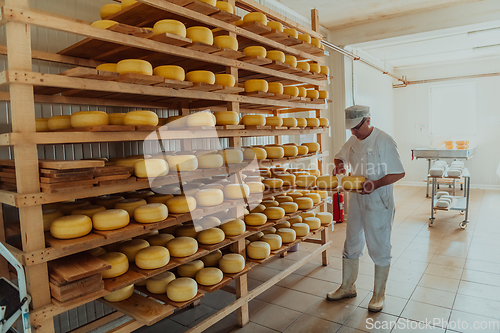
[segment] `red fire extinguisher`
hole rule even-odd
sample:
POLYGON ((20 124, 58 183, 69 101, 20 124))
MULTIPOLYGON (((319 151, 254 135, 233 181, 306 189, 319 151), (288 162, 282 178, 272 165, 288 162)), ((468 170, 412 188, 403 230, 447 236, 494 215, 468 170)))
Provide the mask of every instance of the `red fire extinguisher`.
POLYGON ((333 220, 337 223, 342 223, 344 220, 344 194, 342 193, 334 193, 332 197, 333 211, 333 220))

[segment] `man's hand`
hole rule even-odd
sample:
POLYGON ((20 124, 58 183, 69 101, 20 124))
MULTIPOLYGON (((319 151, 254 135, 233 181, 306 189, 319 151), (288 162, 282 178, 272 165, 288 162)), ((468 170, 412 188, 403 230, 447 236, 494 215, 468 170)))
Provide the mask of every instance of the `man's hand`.
POLYGON ((374 190, 378 189, 377 184, 375 181, 371 181, 367 180, 361 184, 362 186, 362 190, 360 194, 364 195, 371 194, 374 190))
POLYGON ((332 171, 332 175, 335 176, 339 174, 346 174, 346 170, 345 170, 343 161, 338 159, 336 159, 334 160, 335 166, 332 171))

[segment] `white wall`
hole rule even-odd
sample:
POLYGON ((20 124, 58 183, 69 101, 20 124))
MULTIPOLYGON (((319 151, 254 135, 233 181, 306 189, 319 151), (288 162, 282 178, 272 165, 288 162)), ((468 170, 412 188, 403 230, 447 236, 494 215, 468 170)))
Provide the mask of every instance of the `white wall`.
MULTIPOLYGON (((435 86, 465 83, 474 83, 476 86, 477 102, 476 106, 478 126, 478 133, 475 140, 477 145, 475 156, 466 164, 471 173, 471 186, 485 187, 500 186, 500 177, 495 173, 500 160, 500 149, 498 143, 500 139, 500 76, 457 80, 435 83, 428 83, 409 86, 405 88, 394 89, 396 114, 396 137, 406 170, 405 182, 417 182, 421 185, 426 173, 427 165, 425 160, 411 160, 411 148, 428 147, 431 142, 428 129, 421 130, 416 128, 415 124, 429 124, 429 98, 430 88, 435 86)), ((396 72, 397 75, 406 75, 409 80, 417 80, 496 72, 500 72, 500 62, 495 59, 462 63, 442 64, 433 66, 409 68, 396 72)))

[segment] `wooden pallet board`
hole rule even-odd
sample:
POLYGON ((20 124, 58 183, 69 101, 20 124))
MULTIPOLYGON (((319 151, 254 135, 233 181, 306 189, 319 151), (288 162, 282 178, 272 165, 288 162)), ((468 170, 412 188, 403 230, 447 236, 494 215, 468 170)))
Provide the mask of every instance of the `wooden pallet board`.
POLYGON ((239 26, 241 28, 252 32, 256 34, 262 34, 271 32, 272 29, 265 25, 259 22, 257 22, 253 21, 255 22, 250 22, 244 23, 239 26))
POLYGON ((138 27, 125 24, 121 23, 119 23, 105 29, 111 31, 142 38, 147 38, 153 35, 153 32, 150 30, 138 27))
POLYGON ((105 261, 99 258, 84 252, 56 260, 49 263, 49 271, 52 279, 62 284, 64 281, 69 282, 75 281, 95 274, 111 268, 111 265, 105 261))
POLYGON ((128 73, 124 74, 120 74, 118 78, 115 81, 117 82, 135 84, 146 85, 155 85, 163 83, 165 79, 162 77, 153 75, 149 75, 134 73, 128 73))
POLYGON ((104 167, 99 167, 94 170, 93 175, 96 177, 107 176, 121 174, 131 174, 133 171, 133 167, 112 166, 102 166, 104 167))
POLYGON ((180 218, 176 218, 172 217, 168 217, 163 221, 152 223, 144 224, 145 231, 146 230, 152 231, 154 230, 158 230, 170 227, 178 224, 182 222, 190 220, 189 219, 189 217, 185 216, 180 218))
POLYGON ((243 92, 239 95, 241 95, 249 97, 266 98, 270 98, 274 97, 274 95, 273 93, 269 93, 260 91, 255 91, 257 92, 243 92))
POLYGON ((136 177, 131 176, 131 177, 128 178, 124 180, 113 180, 105 181, 101 181, 95 186, 101 186, 120 185, 124 185, 134 183, 136 182, 136 177))
POLYGON ((270 130, 271 128, 271 126, 261 125, 245 125, 245 129, 248 130, 270 130))
POLYGON ((164 79, 164 82, 154 85, 157 87, 164 87, 176 89, 181 89, 188 88, 193 86, 193 83, 188 81, 173 80, 169 79, 164 79))
POLYGON ((198 291, 195 297, 187 301, 183 302, 174 302, 166 297, 161 301, 165 300, 165 303, 174 307, 178 309, 181 309, 186 307, 192 304, 197 301, 199 301, 203 296, 204 298, 204 293, 198 291))
POLYGON ((191 44, 192 40, 188 38, 169 33, 165 33, 161 34, 155 35, 149 38, 149 39, 163 43, 170 44, 168 45, 180 46, 180 47, 191 44))
POLYGON ((224 86, 213 84, 202 83, 196 82, 197 83, 193 83, 193 85, 184 89, 188 90, 192 90, 208 92, 212 92, 223 89, 225 87, 224 86))
POLYGON ((199 291, 200 290, 201 290, 205 292, 211 293, 220 289, 229 284, 229 283, 233 280, 227 276, 223 276, 222 281, 214 285, 210 286, 206 286, 198 284, 199 291))
POLYGON ((135 222, 130 222, 128 225, 122 228, 114 230, 98 230, 92 229, 92 233, 99 235, 107 239, 118 239, 116 240, 122 239, 131 238, 139 235, 146 232, 143 230, 145 229, 143 225, 139 223, 135 222))
POLYGON ((96 182, 100 183, 101 182, 119 180, 125 180, 131 177, 131 174, 117 174, 115 175, 102 176, 96 177, 94 178, 96 182))
POLYGON ((193 0, 192 2, 184 6, 184 7, 200 13, 206 15, 210 15, 219 12, 218 8, 207 3, 196 0, 193 0))
POLYGON ((221 48, 217 47, 217 46, 205 44, 200 42, 194 42, 190 44, 185 46, 185 48, 192 50, 210 54, 221 50, 221 48))
POLYGON ((109 81, 116 80, 120 76, 117 72, 113 72, 98 70, 93 68, 81 67, 75 67, 59 74, 64 76, 73 77, 84 78, 102 80, 109 81))
POLYGON ((43 188, 42 186, 41 191, 44 193, 69 193, 77 191, 90 189, 94 187, 94 185, 82 185, 78 186, 65 187, 57 188, 43 188))
POLYGON ((259 66, 271 64, 272 62, 272 60, 258 56, 252 56, 248 57, 245 57, 238 60, 244 62, 259 66))
POLYGON ((133 284, 137 283, 146 279, 146 277, 142 274, 133 270, 129 269, 126 273, 114 278, 103 279, 104 285, 104 289, 110 292, 118 290, 127 286, 133 284))
POLYGON ((73 282, 73 283, 61 286, 58 286, 52 283, 49 283, 50 290, 51 296, 61 302, 67 302, 96 292, 104 289, 104 284, 101 277, 100 273, 87 278, 73 282))
POLYGON ((127 125, 94 125, 96 126, 91 126, 75 128, 69 129, 59 130, 53 131, 56 132, 116 132, 133 131, 135 130, 135 126, 127 125))
POLYGON ((280 71, 285 70, 290 68, 290 65, 287 64, 280 61, 273 60, 271 64, 264 65, 262 66, 271 69, 280 71))
POLYGON ((1 173, 0 171, 0 177, 3 178, 8 178, 15 179, 16 177, 16 176, 15 172, 6 172, 2 171, 1 173))
POLYGON ((220 20, 224 22, 230 23, 235 22, 241 19, 241 17, 237 15, 221 10, 218 10, 220 11, 210 15, 209 16, 211 17, 220 20))
POLYGON ((230 49, 226 48, 222 48, 220 49, 222 50, 211 53, 214 55, 220 56, 225 58, 234 59, 234 60, 245 57, 245 53, 243 52, 230 49))
MULTIPOLYGON (((40 177, 40 182, 44 184, 52 184, 68 182, 77 181, 89 180, 93 179, 93 175, 91 174, 87 174, 89 175, 81 175, 73 177, 56 178, 44 177, 40 177)), ((0 180, 2 179, 1 176, 1 172, 0 175, 0 180)))
POLYGON ((217 125, 216 124, 215 129, 220 130, 235 130, 245 129, 245 125, 217 125))
POLYGON ((68 160, 39 160, 39 164, 40 168, 47 169, 63 170, 88 168, 103 167, 105 164, 105 162, 101 160, 74 160, 76 161, 68 160))
POLYGON ((230 239, 226 238, 221 242, 214 244, 210 245, 200 244, 198 245, 199 247, 208 251, 211 252, 215 250, 219 249, 232 243, 234 242, 230 239))
POLYGON ((40 186, 42 190, 54 190, 66 188, 71 188, 85 186, 89 185, 92 186, 97 183, 93 178, 89 180, 67 181, 63 182, 49 183, 40 183, 40 186))

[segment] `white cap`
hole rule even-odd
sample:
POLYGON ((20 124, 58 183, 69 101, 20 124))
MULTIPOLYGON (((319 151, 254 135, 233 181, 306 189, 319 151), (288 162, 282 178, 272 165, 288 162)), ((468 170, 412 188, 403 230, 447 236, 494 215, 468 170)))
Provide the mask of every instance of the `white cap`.
POLYGON ((370 108, 367 106, 358 105, 354 105, 345 109, 345 125, 346 129, 351 129, 357 126, 363 119, 363 118, 370 117, 370 108))

